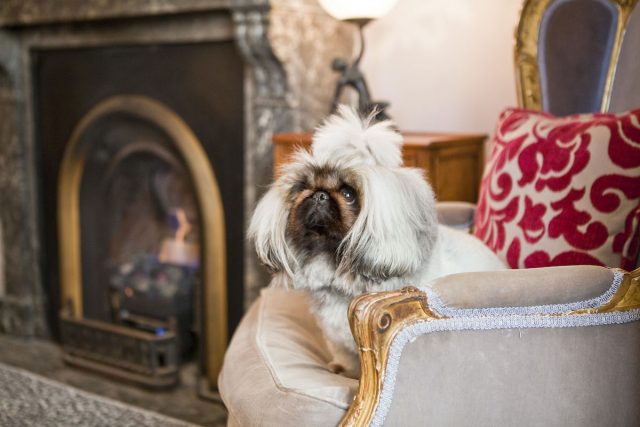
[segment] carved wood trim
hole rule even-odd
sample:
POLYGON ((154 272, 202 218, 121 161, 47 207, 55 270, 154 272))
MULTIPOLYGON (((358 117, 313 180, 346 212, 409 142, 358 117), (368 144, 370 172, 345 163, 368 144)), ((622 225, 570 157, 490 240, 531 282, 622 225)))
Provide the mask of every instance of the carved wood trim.
POLYGON ((565 314, 567 315, 586 314, 591 314, 627 311, 640 308, 640 267, 630 272, 625 272, 622 282, 617 291, 608 303, 600 307, 581 310, 576 310, 565 314))
POLYGON ((357 393, 340 426, 365 426, 369 424, 372 418, 382 390, 382 385, 387 369, 389 352, 393 340, 400 330, 417 321, 424 321, 440 319, 428 306, 426 294, 414 287, 407 287, 397 291, 371 293, 360 296, 353 301, 349 308, 349 319, 352 333, 358 347, 361 366, 361 376, 357 393))

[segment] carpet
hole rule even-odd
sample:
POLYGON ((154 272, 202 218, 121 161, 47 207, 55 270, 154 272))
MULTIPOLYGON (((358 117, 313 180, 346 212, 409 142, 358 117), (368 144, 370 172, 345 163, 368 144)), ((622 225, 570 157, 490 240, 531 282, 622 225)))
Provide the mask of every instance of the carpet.
POLYGON ((8 366, 0 363, 0 426, 13 427, 31 426, 50 427, 82 426, 93 427, 186 427, 194 425, 128 405, 47 379, 24 370, 8 366))

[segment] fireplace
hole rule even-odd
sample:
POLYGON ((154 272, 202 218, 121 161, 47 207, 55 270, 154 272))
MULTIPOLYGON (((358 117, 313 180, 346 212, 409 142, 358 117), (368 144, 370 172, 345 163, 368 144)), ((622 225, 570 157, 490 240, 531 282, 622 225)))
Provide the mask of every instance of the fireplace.
POLYGON ((174 45, 115 46, 35 52, 35 69, 36 131, 42 167, 41 181, 43 211, 58 213, 43 218, 44 244, 48 254, 49 301, 62 301, 62 318, 56 306, 49 306, 51 330, 61 340, 68 362, 151 385, 165 386, 177 382, 179 362, 200 353, 205 371, 218 372, 227 339, 243 312, 243 286, 227 287, 227 283, 243 282, 243 215, 243 187, 244 152, 243 145, 243 63, 232 40, 174 45))
POLYGON ((175 383, 181 361, 196 360, 205 393, 214 386, 229 335, 268 278, 244 240, 244 230, 254 204, 271 179, 271 136, 274 132, 310 129, 326 114, 336 76, 328 69, 333 56, 350 56, 352 31, 329 18, 314 1, 188 0, 160 2, 116 2, 106 7, 103 2, 8 0, 0 4, 0 288, 0 332, 49 338, 61 343, 67 362, 146 385, 163 386, 175 383))
MULTIPOLYGON (((225 348, 227 332, 227 251, 241 255, 241 249, 225 242, 225 215, 220 189, 210 165, 217 163, 208 159, 203 145, 181 117, 157 100, 137 95, 118 95, 100 102, 81 119, 67 144, 59 170, 57 232, 60 251, 61 336, 67 362, 152 386, 168 386, 177 382, 179 361, 192 357, 199 342, 207 371, 217 371, 225 348)), ((233 209, 233 197, 227 197, 228 208, 233 209)), ((233 163, 231 155, 226 161, 233 163)))

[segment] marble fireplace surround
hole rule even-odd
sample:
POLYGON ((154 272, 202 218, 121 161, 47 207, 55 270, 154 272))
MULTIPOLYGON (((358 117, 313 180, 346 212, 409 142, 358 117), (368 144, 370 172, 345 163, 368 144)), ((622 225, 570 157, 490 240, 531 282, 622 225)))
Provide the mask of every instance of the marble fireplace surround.
MULTIPOLYGON (((131 44, 186 43, 234 39, 245 61, 245 186, 245 222, 257 199, 272 178, 271 137, 274 132, 312 129, 327 112, 336 78, 329 68, 334 56, 348 57, 352 48, 353 35, 350 26, 335 21, 323 12, 314 0, 55 0, 44 2, 37 0, 5 0, 0 3, 0 332, 29 336, 48 336, 45 292, 41 268, 42 244, 38 221, 39 211, 37 156, 35 140, 32 51, 131 44)), ((254 299, 267 280, 266 272, 259 265, 250 246, 245 244, 245 307, 254 299)))

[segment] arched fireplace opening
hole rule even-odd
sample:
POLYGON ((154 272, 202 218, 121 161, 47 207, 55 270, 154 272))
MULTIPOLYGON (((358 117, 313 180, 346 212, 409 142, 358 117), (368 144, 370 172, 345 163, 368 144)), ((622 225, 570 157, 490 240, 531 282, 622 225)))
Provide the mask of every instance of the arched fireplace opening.
POLYGON ((215 384, 227 340, 226 263, 224 209, 216 179, 201 143, 182 119, 159 101, 143 96, 117 95, 100 102, 80 120, 66 146, 59 174, 58 197, 58 221, 61 299, 61 335, 66 360, 70 363, 151 386, 168 386, 177 382, 180 362, 198 358, 204 379, 210 384, 215 384))

